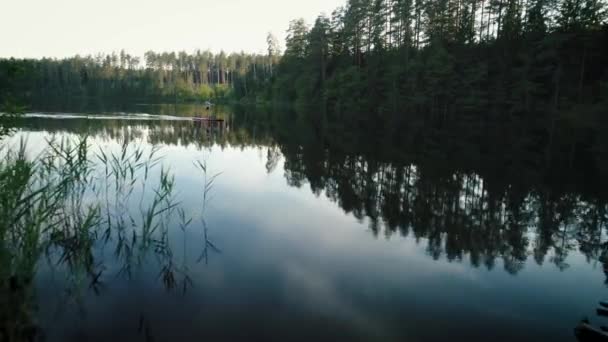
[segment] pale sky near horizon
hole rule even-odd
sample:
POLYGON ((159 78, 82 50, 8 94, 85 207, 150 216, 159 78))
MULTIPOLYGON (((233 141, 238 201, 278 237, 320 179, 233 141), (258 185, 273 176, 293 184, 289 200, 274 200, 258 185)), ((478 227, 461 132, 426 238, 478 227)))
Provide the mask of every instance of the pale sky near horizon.
POLYGON ((337 7, 345 4, 345 0, 153 0, 0 0, 0 57, 32 58, 49 57, 63 57, 101 53, 123 50, 132 54, 141 56, 146 50, 163 51, 193 51, 197 49, 232 52, 264 52, 266 48, 266 37, 268 32, 275 34, 284 46, 285 33, 291 20, 302 17, 311 25, 320 13, 330 14, 337 7))

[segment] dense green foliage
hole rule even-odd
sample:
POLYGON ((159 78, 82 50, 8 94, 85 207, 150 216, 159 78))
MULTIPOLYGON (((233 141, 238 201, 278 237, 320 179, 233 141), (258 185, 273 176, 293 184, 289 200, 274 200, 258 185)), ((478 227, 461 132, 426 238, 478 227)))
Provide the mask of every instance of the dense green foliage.
POLYGON ((291 22, 284 54, 267 97, 295 103, 306 118, 333 136, 341 132, 374 131, 366 137, 391 142, 393 147, 446 156, 459 155, 472 160, 494 155, 492 164, 497 168, 510 168, 516 165, 545 168, 582 166, 598 174, 608 174, 608 140, 604 133, 608 127, 605 114, 608 108, 608 29, 606 23, 606 0, 557 0, 351 0, 330 17, 320 16, 310 29, 302 19, 291 22))
MULTIPOLYGON (((157 53, 150 51, 145 54, 143 64, 141 59, 124 52, 102 55, 61 59, 0 59, 0 100, 11 92, 23 102, 34 104, 42 104, 87 98, 96 98, 125 101, 141 100, 168 101, 202 100, 225 98, 234 88, 241 89, 244 94, 256 89, 254 84, 272 73, 272 64, 278 61, 278 49, 271 57, 244 53, 227 55, 223 52, 216 54, 206 51, 197 51, 191 55, 185 52, 173 53, 157 53)), ((269 34, 269 43, 276 40, 269 34)))
POLYGON ((292 21, 288 33, 285 55, 281 62, 279 75, 276 80, 273 95, 292 101, 324 103, 330 111, 343 113, 355 111, 385 115, 394 112, 414 112, 449 120, 451 115, 483 111, 517 114, 594 103, 600 99, 601 81, 606 81, 607 34, 605 22, 605 2, 597 0, 524 1, 516 0, 468 1, 458 0, 350 0, 346 6, 335 11, 332 17, 319 16, 311 30, 302 19, 292 21))

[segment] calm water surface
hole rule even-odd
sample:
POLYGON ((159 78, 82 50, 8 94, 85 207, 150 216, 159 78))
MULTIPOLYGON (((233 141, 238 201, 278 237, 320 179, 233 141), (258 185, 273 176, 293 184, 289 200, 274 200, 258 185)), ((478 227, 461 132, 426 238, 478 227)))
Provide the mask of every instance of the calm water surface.
POLYGON ((67 266, 40 260, 35 282, 36 320, 48 341, 115 341, 286 340, 317 340, 334 339, 416 341, 576 341, 573 329, 584 316, 597 325, 605 323, 595 312, 598 301, 607 297, 603 262, 606 207, 575 193, 555 194, 550 191, 496 189, 473 171, 453 172, 452 176, 435 175, 432 167, 409 163, 374 160, 352 149, 336 151, 311 144, 303 146, 300 141, 290 141, 290 134, 275 134, 242 125, 229 113, 224 123, 207 125, 181 120, 145 120, 125 114, 99 121, 77 114, 58 119, 36 114, 24 119, 18 132, 8 141, 13 145, 26 138, 30 154, 35 155, 51 137, 71 139, 87 134, 92 150, 118 151, 125 140, 148 151, 157 145, 163 163, 175 177, 175 197, 193 223, 182 230, 176 220, 168 220, 171 255, 160 256, 152 250, 129 262, 118 256, 114 239, 95 246, 95 265, 103 272, 94 286, 87 275, 71 271, 67 266), (204 159, 210 175, 218 173, 203 213, 204 178, 193 162, 204 159), (168 264, 175 267, 170 280, 163 271, 168 264))

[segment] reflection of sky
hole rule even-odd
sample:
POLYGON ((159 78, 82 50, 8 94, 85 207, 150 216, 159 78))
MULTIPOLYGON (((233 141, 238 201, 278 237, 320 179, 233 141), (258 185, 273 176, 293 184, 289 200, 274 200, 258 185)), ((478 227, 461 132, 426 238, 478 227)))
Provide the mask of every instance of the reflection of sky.
MULTIPOLYGON (((163 146, 164 163, 175 173, 178 195, 184 207, 194 216, 200 206, 204 179, 194 165, 194 160, 206 160, 210 174, 221 172, 215 183, 206 217, 212 242, 221 249, 221 254, 211 254, 209 265, 194 262, 200 253, 202 242, 201 226, 198 220, 184 234, 175 231, 171 237, 175 246, 187 246, 175 251, 178 261, 185 252, 194 286, 186 297, 164 293, 156 275, 151 273, 126 282, 108 272, 105 291, 99 299, 85 289, 83 299, 88 313, 85 317, 74 311, 55 317, 55 312, 41 305, 42 314, 54 318, 48 322, 50 331, 74 331, 73 319, 81 321, 81 329, 109 338, 128 337, 142 312, 156 327, 155 333, 170 340, 225 333, 236 338, 251 335, 312 337, 320 336, 348 337, 348 333, 369 338, 423 340, 445 340, 447 335, 457 340, 484 340, 490 336, 498 340, 571 340, 573 327, 582 316, 590 313, 605 291, 601 266, 587 263, 583 256, 572 252, 568 260, 570 268, 562 272, 550 263, 540 266, 529 260, 522 271, 515 276, 503 271, 501 262, 492 270, 471 267, 469 261, 449 262, 442 258, 435 260, 426 253, 426 242, 394 235, 389 239, 374 236, 368 229, 369 222, 360 222, 323 195, 315 196, 306 185, 301 188, 289 187, 285 179, 282 159, 272 173, 266 173, 266 148, 213 148, 203 151, 193 147, 163 146), (116 321, 116 311, 123 313, 124 320, 116 321)), ((44 145, 44 133, 32 133, 27 138, 34 150, 44 145)), ((61 289, 56 286, 40 286, 41 302, 61 289)), ((106 151, 117 149, 119 145, 113 141, 91 140, 106 151)), ((58 275, 43 273, 42 283, 53 277, 60 279, 58 275)))

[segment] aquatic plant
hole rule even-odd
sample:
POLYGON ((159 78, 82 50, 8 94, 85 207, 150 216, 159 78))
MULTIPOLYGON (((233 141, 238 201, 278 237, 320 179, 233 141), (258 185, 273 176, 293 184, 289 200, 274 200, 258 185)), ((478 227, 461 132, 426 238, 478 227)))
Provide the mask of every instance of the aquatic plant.
MULTIPOLYGON (((169 169, 163 166, 158 146, 146 150, 135 144, 124 141, 118 151, 92 150, 85 136, 77 139, 48 139, 42 152, 35 156, 28 156, 27 141, 21 140, 17 148, 5 145, 0 150, 0 302, 0 340, 23 340, 36 331, 31 312, 32 283, 38 268, 46 261, 45 266, 63 270, 68 279, 70 299, 79 302, 83 291, 90 289, 98 294, 103 288, 103 279, 108 270, 99 257, 109 246, 121 266, 118 273, 130 277, 134 269, 150 256, 155 256, 158 263, 159 277, 168 290, 174 289, 179 282, 184 292, 192 284, 185 261, 179 268, 174 260, 169 239, 171 229, 179 227, 184 234, 193 221, 180 206, 175 194, 175 178, 169 169), (21 299, 16 303, 9 303, 18 294, 21 299)), ((202 223, 205 245, 203 253, 207 260, 207 248, 219 251, 209 240, 204 212, 214 180, 218 175, 207 177, 206 164, 200 163, 205 185, 202 200, 202 223)))

